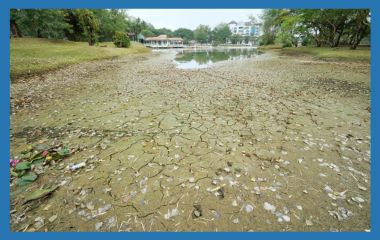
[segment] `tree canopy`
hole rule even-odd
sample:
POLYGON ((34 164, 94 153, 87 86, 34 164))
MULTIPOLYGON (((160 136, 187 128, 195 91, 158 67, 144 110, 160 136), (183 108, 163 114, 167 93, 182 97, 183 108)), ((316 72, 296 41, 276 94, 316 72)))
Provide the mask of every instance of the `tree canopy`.
POLYGON ((213 40, 218 43, 226 43, 229 38, 230 40, 230 38, 232 34, 227 24, 223 23, 222 23, 218 25, 213 29, 212 35, 213 33, 213 40))
POLYGON ((318 47, 325 45, 332 47, 336 47, 340 45, 349 45, 352 49, 356 49, 360 42, 366 37, 370 37, 370 11, 367 9, 265 9, 261 17, 263 24, 263 35, 260 42, 265 45, 274 43, 279 40, 284 46, 298 46, 299 43, 306 44, 311 42, 318 47))
POLYGON ((192 30, 185 28, 180 28, 176 30, 175 30, 173 34, 174 34, 174 36, 183 38, 185 43, 186 43, 194 39, 194 34, 192 30))
MULTIPOLYGON (((221 23, 212 29, 207 25, 199 25, 194 31, 186 28, 180 28, 174 31, 167 28, 156 28, 151 24, 139 18, 129 17, 126 10, 119 9, 12 9, 10 13, 10 24, 11 36, 16 37, 28 36, 42 38, 65 39, 76 41, 87 41, 92 46, 98 41, 112 41, 116 32, 133 33, 134 37, 142 34, 146 37, 165 35, 169 37, 182 37, 185 43, 194 40, 200 43, 212 43, 217 44, 229 42, 236 43, 249 40, 254 42, 258 40, 237 35, 232 35, 227 24, 221 23)), ((284 46, 293 46, 313 44, 318 47, 323 45, 333 47, 348 45, 354 50, 363 39, 370 37, 370 11, 366 9, 265 9, 262 14, 260 23, 253 15, 248 17, 250 22, 261 25, 262 35, 259 43, 265 45, 269 44, 280 43, 284 46)))
POLYGON ((199 25, 194 31, 194 39, 197 41, 201 43, 209 43, 211 39, 211 28, 207 25, 199 25))

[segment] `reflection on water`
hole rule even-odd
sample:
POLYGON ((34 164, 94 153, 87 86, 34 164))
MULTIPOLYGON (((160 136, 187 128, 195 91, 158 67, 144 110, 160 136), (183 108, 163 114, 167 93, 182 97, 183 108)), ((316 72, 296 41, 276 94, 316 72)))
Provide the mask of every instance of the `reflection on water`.
POLYGON ((216 49, 208 50, 210 49, 194 50, 183 50, 178 53, 173 61, 177 64, 177 67, 183 69, 201 68, 210 67, 213 63, 221 61, 232 61, 237 60, 246 59, 258 56, 260 53, 254 48, 241 48, 239 49, 216 49))

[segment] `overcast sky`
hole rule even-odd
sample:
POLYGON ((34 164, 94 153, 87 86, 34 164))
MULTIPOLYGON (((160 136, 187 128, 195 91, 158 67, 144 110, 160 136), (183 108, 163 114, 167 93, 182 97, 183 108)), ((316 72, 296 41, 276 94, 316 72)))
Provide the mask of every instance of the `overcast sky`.
POLYGON ((238 21, 247 21, 249 15, 254 15, 257 19, 261 13, 261 9, 128 9, 127 13, 132 16, 141 18, 147 22, 151 23, 156 28, 161 28, 165 27, 170 29, 175 30, 181 27, 188 28, 194 30, 199 24, 203 24, 208 25, 213 28, 213 27, 222 22, 228 23, 233 20, 238 21))

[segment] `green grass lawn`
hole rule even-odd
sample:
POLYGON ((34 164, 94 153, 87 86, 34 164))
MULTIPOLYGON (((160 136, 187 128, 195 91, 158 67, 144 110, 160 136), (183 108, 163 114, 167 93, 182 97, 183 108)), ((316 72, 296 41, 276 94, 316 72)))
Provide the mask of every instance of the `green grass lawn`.
POLYGON ((37 39, 36 38, 12 38, 10 41, 10 70, 11 80, 20 76, 41 73, 60 68, 68 65, 87 61, 111 58, 123 56, 130 54, 149 52, 149 49, 138 43, 132 42, 130 48, 117 48, 111 43, 101 43, 96 46, 90 46, 85 42, 74 42, 63 40, 37 39))
POLYGON ((299 47, 297 48, 285 48, 281 49, 280 53, 286 55, 291 55, 295 56, 302 55, 307 55, 312 56, 318 59, 330 61, 328 60, 354 61, 365 61, 370 62, 370 47, 359 47, 355 50, 352 50, 347 47, 334 48, 322 47, 319 48, 315 47, 299 47))

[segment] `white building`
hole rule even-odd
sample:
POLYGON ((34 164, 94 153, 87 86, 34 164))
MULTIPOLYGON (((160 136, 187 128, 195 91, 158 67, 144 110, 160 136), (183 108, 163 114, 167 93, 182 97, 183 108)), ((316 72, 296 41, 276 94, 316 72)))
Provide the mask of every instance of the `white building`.
POLYGON ((145 46, 153 48, 182 48, 183 46, 183 39, 178 37, 172 38, 167 37, 167 35, 160 35, 156 37, 149 37, 145 38, 144 43, 145 46))
POLYGON ((262 35, 261 30, 260 24, 256 23, 247 22, 239 21, 241 22, 231 21, 228 25, 233 35, 247 36, 254 37, 258 37, 262 35))

